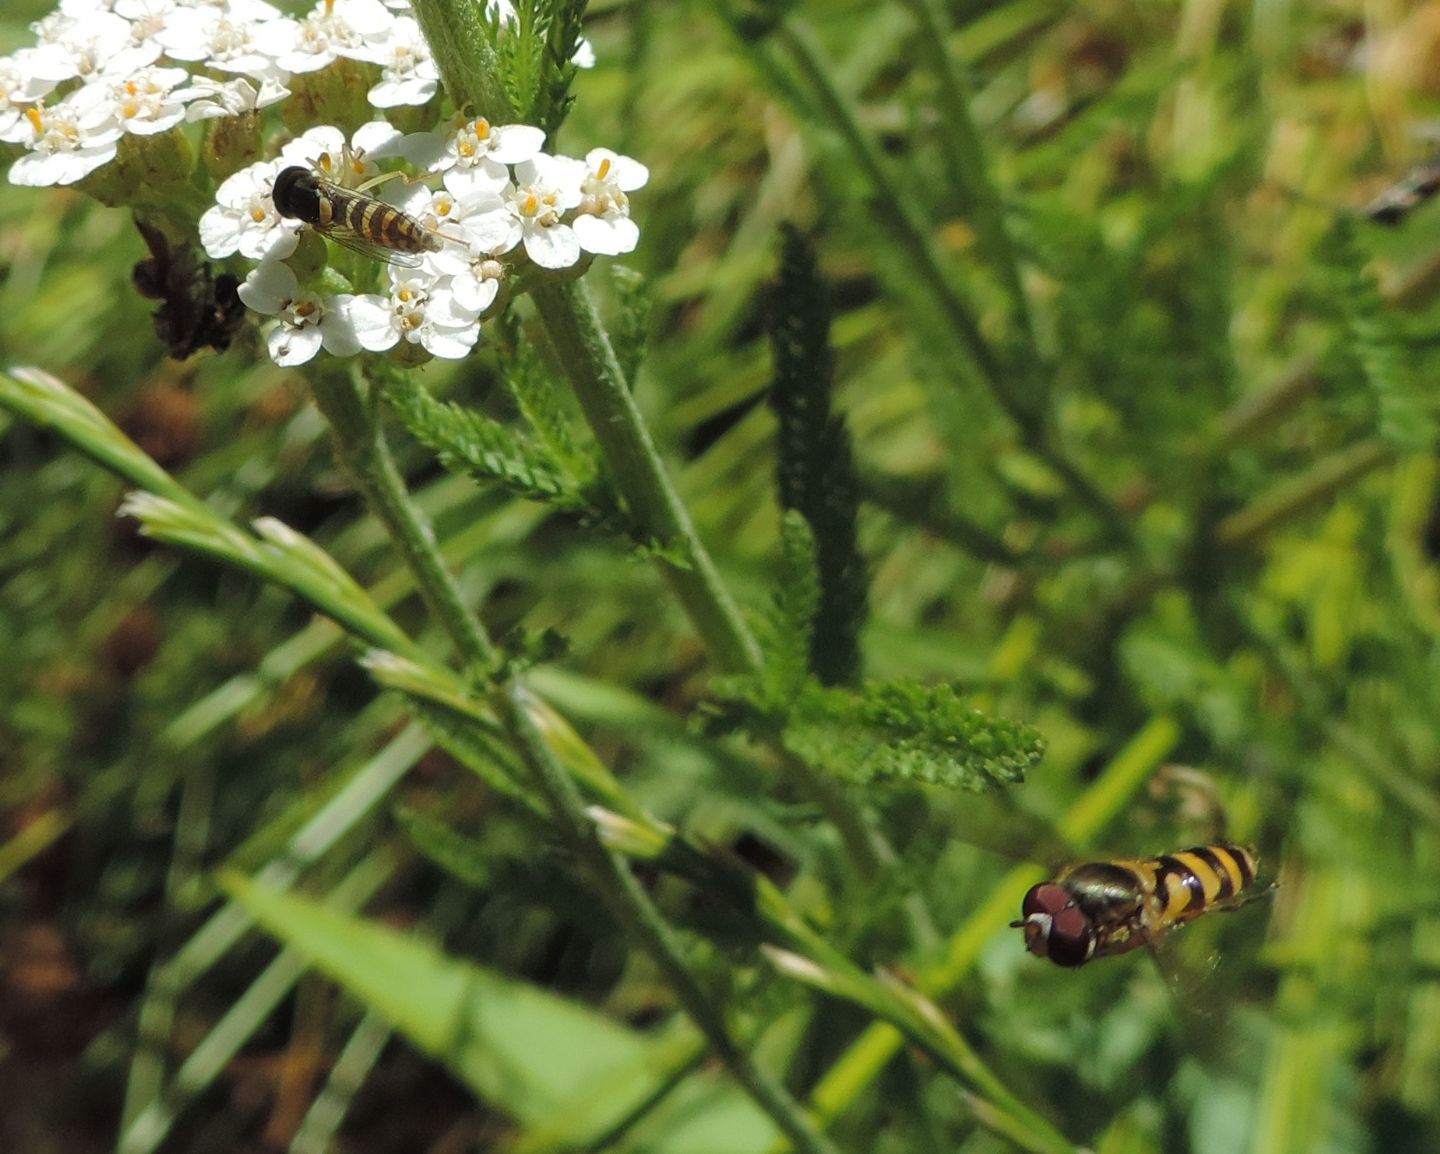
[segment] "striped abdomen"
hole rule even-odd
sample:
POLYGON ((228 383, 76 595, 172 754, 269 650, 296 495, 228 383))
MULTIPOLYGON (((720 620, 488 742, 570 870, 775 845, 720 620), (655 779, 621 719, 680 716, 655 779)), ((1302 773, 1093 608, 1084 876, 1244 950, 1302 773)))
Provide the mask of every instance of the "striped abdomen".
POLYGON ((1133 863, 1138 869, 1146 871, 1150 876, 1159 927, 1187 921, 1212 908, 1222 908, 1250 887, 1256 879, 1256 863, 1254 855, 1243 847, 1225 844, 1196 847, 1168 855, 1133 863))
POLYGON ((378 246, 410 252, 437 251, 441 246, 440 241, 415 219, 397 208, 377 199, 332 186, 330 195, 322 199, 320 205, 321 220, 316 225, 324 231, 338 224, 378 246))

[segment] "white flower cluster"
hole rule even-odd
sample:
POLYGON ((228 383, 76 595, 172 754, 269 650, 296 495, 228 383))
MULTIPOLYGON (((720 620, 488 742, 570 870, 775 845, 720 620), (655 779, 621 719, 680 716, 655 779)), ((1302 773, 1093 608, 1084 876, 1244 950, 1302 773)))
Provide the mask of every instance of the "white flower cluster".
MULTIPOLYGON (((649 179, 645 166, 600 148, 582 160, 544 154, 541 129, 459 118, 445 130, 405 135, 381 119, 362 126, 348 142, 339 128, 319 127, 288 143, 276 158, 251 164, 225 179, 199 223, 200 243, 214 260, 239 255, 259 262, 239 290, 250 309, 277 318, 267 336, 270 355, 281 366, 307 362, 322 348, 338 356, 390 349, 403 340, 441 358, 462 358, 478 341, 480 316, 495 302, 502 277, 519 260, 552 271, 575 265, 583 255, 631 252, 639 238, 625 196, 649 179), (421 173, 393 199, 435 251, 398 257, 383 243, 371 243, 371 255, 389 260, 389 293, 312 292, 289 263, 305 225, 277 211, 272 188, 285 168, 299 166, 344 189, 360 190, 386 157, 402 159, 421 173)), ((285 99, 304 76, 346 61, 365 63, 373 80, 367 100, 377 110, 426 105, 438 94, 438 71, 406 0, 320 0, 304 19, 291 19, 265 0, 60 0, 60 9, 32 26, 38 43, 0 59, 0 141, 24 148, 9 170, 12 184, 71 185, 113 160, 124 137, 163 134, 182 123, 250 114, 285 99)), ((486 0, 501 21, 517 21, 509 0, 486 0)), ((582 41, 576 64, 594 64, 589 46, 582 41)), ((328 274, 320 279, 332 287, 346 278, 328 274)), ((355 280, 373 285, 373 268, 355 280)))
POLYGON ((347 142, 338 127, 313 128, 283 148, 278 158, 251 164, 224 181, 200 223, 201 242, 212 259, 238 254, 260 261, 240 288, 241 299, 255 311, 278 318, 266 338, 272 360, 286 366, 307 362, 322 348, 336 356, 391 349, 403 339, 440 358, 463 358, 478 340, 480 318, 494 301, 517 248, 535 266, 556 271, 576 264, 584 253, 614 255, 631 251, 639 238, 625 194, 645 185, 649 174, 642 164, 604 149, 593 149, 584 160, 543 154, 544 132, 526 125, 493 126, 483 119, 460 119, 447 131, 403 135, 383 120, 363 125, 347 142), (393 203, 435 239, 439 247, 412 258, 416 268, 389 264, 389 294, 314 293, 304 289, 285 260, 295 252, 303 224, 278 213, 271 193, 278 174, 289 166, 308 167, 342 187, 373 175, 375 158, 399 156, 441 183, 437 190, 412 181, 394 199, 393 203))
MULTIPOLYGON (((11 183, 36 186, 72 184, 113 159, 123 135, 156 135, 184 121, 236 115, 284 100, 293 76, 318 71, 343 58, 378 66, 380 79, 367 91, 371 106, 382 109, 425 104, 438 92, 438 71, 405 0, 320 0, 304 19, 292 19, 264 0, 62 0, 57 11, 32 25, 38 43, 0 58, 0 142, 21 145, 26 151, 10 168, 11 183)), ((513 22, 509 0, 488 0, 491 11, 513 22)), ((594 61, 588 44, 582 43, 575 61, 585 67, 594 61)))

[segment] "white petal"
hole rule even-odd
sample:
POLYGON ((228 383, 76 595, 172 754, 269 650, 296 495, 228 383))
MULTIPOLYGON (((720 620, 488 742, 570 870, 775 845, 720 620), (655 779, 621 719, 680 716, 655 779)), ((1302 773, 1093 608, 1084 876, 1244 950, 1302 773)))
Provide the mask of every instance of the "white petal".
POLYGON ((438 82, 432 79, 408 78, 403 80, 383 81, 372 88, 368 95, 369 103, 378 108, 388 108, 404 106, 418 106, 426 104, 434 95, 438 88, 438 82))
POLYGON ((280 261, 292 255, 298 245, 300 222, 287 222, 281 225, 251 228, 242 226, 238 249, 242 256, 261 261, 280 261))
POLYGON ((492 279, 476 277, 472 272, 455 275, 452 285, 456 304, 471 313, 478 315, 490 307, 498 293, 499 283, 492 279))
POLYGON ((462 329, 444 329, 426 326, 421 330, 421 343, 432 355, 445 359, 462 359, 469 355, 479 336, 478 324, 462 329))
POLYGON ((509 185, 509 174, 505 167, 486 156, 474 163, 448 169, 445 173, 444 186, 459 199, 488 194, 493 195, 498 194, 509 185))
POLYGON ((525 125, 505 125, 493 128, 489 154, 495 160, 505 164, 516 164, 530 159, 539 153, 544 144, 545 134, 541 128, 525 125))
POLYGON ((525 249, 531 260, 540 267, 551 269, 565 268, 574 265, 580 258, 580 247, 571 228, 564 225, 557 225, 547 229, 537 228, 527 230, 524 240, 525 249))
POLYGON ((523 231, 521 224, 508 210, 495 210, 463 221, 463 230, 475 251, 492 254, 499 254, 513 249, 522 239, 523 231))
MULTIPOLYGON (((364 124, 353 133, 351 140, 352 147, 362 151, 371 159, 400 155, 402 142, 406 139, 395 126, 384 120, 376 120, 364 124)), ((376 7, 386 11, 377 2, 376 7)))
POLYGON ((282 324, 276 326, 267 336, 267 347, 273 362, 277 365, 287 367, 306 363, 312 359, 323 343, 319 327, 308 326, 295 330, 282 324))
POLYGON ((238 289, 238 294, 243 302, 254 311, 266 314, 276 314, 286 301, 293 299, 298 291, 298 283, 294 273, 288 266, 278 261, 264 261, 251 271, 238 289))
POLYGON ((618 255, 633 251, 639 239, 639 229, 629 218, 617 216, 605 218, 582 214, 576 218, 571 226, 580 245, 585 251, 600 255, 618 255))
POLYGON ((374 294, 356 295, 345 310, 356 338, 362 348, 372 351, 382 351, 393 347, 399 338, 399 332, 393 322, 393 317, 388 299, 374 294))
POLYGON ((200 240, 208 256, 218 259, 232 255, 237 251, 240 233, 239 222, 229 210, 218 205, 209 209, 201 216, 198 227, 200 240))
POLYGON ((433 132, 410 133, 402 137, 399 147, 399 154, 417 167, 433 171, 439 171, 454 163, 454 157, 446 157, 446 146, 450 138, 447 134, 433 132))
POLYGON ((354 327, 352 308, 355 297, 350 294, 339 294, 323 299, 324 317, 320 325, 324 348, 334 356, 352 356, 358 353, 362 347, 354 327))

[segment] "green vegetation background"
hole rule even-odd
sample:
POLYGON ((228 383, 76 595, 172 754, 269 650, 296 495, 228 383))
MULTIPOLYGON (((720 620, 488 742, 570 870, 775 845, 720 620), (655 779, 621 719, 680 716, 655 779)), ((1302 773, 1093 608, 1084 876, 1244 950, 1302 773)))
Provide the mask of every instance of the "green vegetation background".
MULTIPOLYGON (((655 567, 594 527, 442 471, 411 441, 402 462, 492 632, 556 630, 568 648, 532 674, 645 808, 703 845, 758 866, 851 962, 921 976, 974 947, 937 1003, 1001 1084, 1070 1142, 1099 1151, 1431 1151, 1440 1146, 1440 604, 1433 380, 1440 208, 1423 208, 1389 231, 1351 212, 1424 155, 1440 97, 1440 4, 950 3, 932 36, 921 3, 802 4, 776 27, 707 4, 596 3, 587 26, 601 63, 580 78, 560 144, 574 154, 601 143, 646 162, 653 179, 632 201, 653 308, 637 396, 726 581, 753 618, 772 612, 782 571, 770 341, 782 225, 812 237, 833 310, 834 401, 852 436, 870 612, 860 643, 865 676, 960 684, 979 708, 1038 726, 1049 752, 1022 784, 982 795, 918 785, 846 788, 841 801, 884 837, 892 858, 868 871, 771 752, 692 724, 715 674, 655 567), (1258 847, 1274 896, 1181 933, 1159 966, 1143 953, 1065 973, 1029 957, 988 908, 1021 860, 1049 869, 1080 853, 1160 853, 1224 833, 1258 847), (1067 844, 1077 799, 1130 752, 1141 766, 1101 829, 1067 844), (969 93, 948 91, 935 47, 963 63, 969 93), (917 223, 945 286, 903 238, 917 223), (973 116, 980 152, 968 151, 955 99, 973 116)), ((403 703, 376 690, 335 634, 289 595, 211 563, 147 544, 115 512, 124 487, 43 428, 0 414, 0 1148, 127 1151, 569 1149, 763 1152, 776 1134, 680 1027, 673 994, 525 814, 405 727, 403 703), (293 945, 303 926, 345 993, 220 902, 219 867, 279 879, 473 963, 494 1019, 427 1040, 401 996, 461 980, 433 955, 390 957, 365 926, 252 898, 249 910, 293 945)), ((36 364, 75 387, 226 517, 274 516, 317 540, 367 587, 397 581, 395 555, 352 497, 300 375, 269 366, 252 331, 223 356, 167 361, 129 276, 144 249, 127 216, 65 191, 0 188, 0 349, 6 366, 36 364)), ((733 909, 659 866, 638 868, 739 1036, 801 1101, 816 1091, 839 1149, 876 1152, 1058 1148, 1038 1128, 1008 1133, 992 1098, 906 1045, 862 1075, 872 1012, 776 974, 733 909)), ((427 389, 508 418, 491 360, 419 374, 427 389)), ((7 4, 0 46, 17 46, 42 7, 7 4)), ((613 318, 624 284, 600 266, 591 274, 613 318)), ((402 597, 394 612, 424 637, 421 606, 402 597)))

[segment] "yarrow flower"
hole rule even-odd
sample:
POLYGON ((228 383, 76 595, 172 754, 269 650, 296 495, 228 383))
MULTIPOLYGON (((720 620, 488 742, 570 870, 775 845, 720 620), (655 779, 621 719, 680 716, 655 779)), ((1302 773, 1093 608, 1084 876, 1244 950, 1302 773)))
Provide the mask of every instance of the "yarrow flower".
POLYGON ((352 356, 359 352, 361 346, 350 319, 350 309, 355 297, 349 294, 337 294, 325 297, 301 291, 295 273, 280 261, 266 261, 257 266, 239 287, 239 296, 247 307, 262 314, 277 316, 278 322, 267 335, 267 348, 274 363, 286 367, 307 363, 323 347, 334 356, 352 356))
POLYGON ((277 57, 290 51, 299 36, 299 26, 295 21, 282 17, 268 5, 249 0, 255 15, 247 19, 227 7, 176 8, 154 39, 172 59, 200 63, 225 72, 244 74, 258 80, 279 79, 283 71, 277 62, 277 57), (259 15, 267 9, 270 16, 259 15))
POLYGON ((275 56, 278 66, 290 73, 307 73, 323 69, 341 57, 377 63, 383 58, 377 45, 391 32, 396 17, 378 0, 320 0, 311 13, 298 22, 296 36, 287 50, 275 56))
POLYGON ((8 57, 0 58, 0 141, 18 143, 25 135, 23 124, 27 107, 40 102, 54 90, 58 82, 39 75, 32 64, 36 54, 36 49, 25 49, 8 57))
POLYGON ((70 13, 63 8, 33 25, 40 40, 27 65, 35 76, 58 83, 76 79, 87 81, 101 76, 122 77, 159 59, 163 47, 156 38, 138 42, 132 39, 130 22, 117 14, 102 9, 70 13))
POLYGON ((633 251, 638 241, 639 229, 629 218, 629 202, 626 193, 644 187, 650 174, 644 165, 628 157, 618 155, 607 149, 599 148, 589 151, 585 161, 588 171, 581 183, 582 196, 573 228, 580 247, 593 254, 616 255, 633 251))
POLYGON ((582 199, 581 183, 585 170, 583 163, 572 158, 547 155, 542 153, 515 166, 515 183, 502 194, 500 208, 491 215, 491 225, 508 234, 502 252, 522 242, 529 258, 541 268, 560 269, 576 264, 582 251, 572 229, 565 221, 565 212, 578 206, 582 199))
POLYGON ((258 89, 246 78, 238 77, 223 81, 203 76, 195 76, 190 87, 179 91, 176 96, 186 100, 186 118, 190 121, 231 117, 255 111, 279 102, 290 95, 289 90, 273 78, 263 79, 258 89))
POLYGON ((408 137, 402 153, 408 160, 432 173, 446 173, 446 185, 458 194, 470 187, 499 191, 509 183, 508 166, 528 161, 540 153, 545 137, 543 130, 527 125, 492 126, 485 118, 466 119, 457 116, 450 133, 417 133, 408 137))
POLYGON ((199 222, 199 234, 202 245, 212 258, 222 258, 238 252, 247 258, 281 260, 293 253, 298 242, 302 222, 282 218, 276 210, 271 194, 275 177, 285 165, 284 160, 261 161, 237 172, 222 183, 216 193, 216 204, 202 215, 199 222))
POLYGON ((479 338, 479 312, 464 308, 450 288, 449 278, 431 279, 422 274, 392 268, 389 298, 371 294, 357 296, 350 304, 350 316, 359 345, 370 351, 386 351, 403 339, 441 358, 458 359, 467 356, 479 338))
POLYGON ((151 135, 168 130, 184 120, 187 94, 178 87, 189 78, 189 72, 180 68, 150 67, 143 68, 123 79, 105 80, 85 86, 75 93, 76 100, 82 102, 87 98, 110 103, 117 123, 123 131, 137 135, 151 135))
POLYGON ((28 151, 11 166, 10 180, 13 184, 31 186, 70 185, 112 160, 123 132, 111 108, 101 101, 71 97, 52 107, 37 104, 27 109, 21 126, 23 133, 18 140, 28 151))
POLYGON ((425 105, 438 91, 438 71, 417 23, 411 16, 401 16, 393 22, 385 39, 380 43, 371 59, 382 65, 382 81, 369 90, 369 103, 379 108, 425 105))

